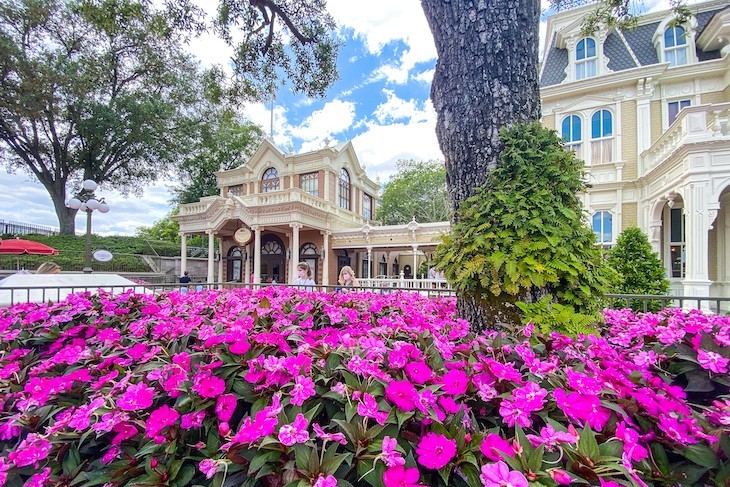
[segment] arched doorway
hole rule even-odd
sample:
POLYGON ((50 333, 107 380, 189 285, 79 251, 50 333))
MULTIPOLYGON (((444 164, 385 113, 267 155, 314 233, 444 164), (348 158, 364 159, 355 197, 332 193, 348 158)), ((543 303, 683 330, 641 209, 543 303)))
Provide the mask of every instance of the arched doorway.
POLYGON ((262 236, 261 251, 261 261, 260 274, 262 283, 270 283, 272 280, 278 283, 284 283, 286 278, 285 269, 285 248, 281 239, 277 236, 273 234, 266 234, 262 236))
POLYGON ((404 273, 404 278, 407 279, 412 279, 413 277, 412 265, 405 264, 403 269, 404 273))
POLYGON ((245 260, 244 257, 245 252, 240 246, 233 246, 228 252, 226 260, 227 262, 227 268, 226 275, 228 281, 242 282, 244 275, 243 273, 245 260))
POLYGON ((318 271, 318 263, 319 253, 317 248, 312 242, 307 242, 302 245, 299 250, 299 258, 298 262, 306 262, 310 267, 312 271, 312 276, 315 282, 321 282, 317 279, 318 271))

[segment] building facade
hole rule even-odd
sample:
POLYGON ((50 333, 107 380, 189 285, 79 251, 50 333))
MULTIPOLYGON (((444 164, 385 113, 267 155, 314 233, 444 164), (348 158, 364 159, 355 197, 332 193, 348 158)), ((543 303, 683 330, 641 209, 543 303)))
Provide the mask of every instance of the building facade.
MULTIPOLYGON (((730 40, 730 8, 725 0, 714 0, 693 6, 694 15, 686 25, 675 25, 672 12, 655 12, 640 18, 637 28, 625 32, 605 27, 588 36, 580 34, 586 14, 595 6, 588 5, 553 15, 548 20, 540 77, 543 125, 556 130, 585 163, 591 187, 582 197, 598 243, 609 248, 623 229, 636 225, 646 232, 665 265, 674 293, 690 296, 730 296, 730 40)), ((302 154, 285 154, 266 139, 249 161, 237 168, 217 173, 221 195, 204 198, 198 203, 181 206, 178 218, 183 236, 206 233, 209 237, 208 281, 215 281, 214 245, 217 239, 220 252, 217 281, 293 282, 297 261, 308 261, 315 270, 317 284, 334 284, 341 266, 350 265, 360 277, 390 276, 417 277, 419 267, 449 227, 448 222, 378 227, 373 221, 379 187, 367 177, 350 142, 302 154)))
POLYGON ((652 13, 641 17, 636 29, 622 31, 605 27, 588 36, 580 33, 589 5, 550 16, 540 74, 544 126, 555 129, 585 163, 591 187, 582 198, 599 243, 610 247, 624 228, 636 225, 646 232, 665 265, 674 293, 699 296, 728 296, 730 281, 730 74, 730 10, 726 1, 710 1, 692 7, 694 15, 686 25, 675 25, 671 11, 652 13))
MULTIPOLYGON (((298 262, 307 262, 313 270, 313 277, 318 284, 327 285, 336 283, 339 271, 345 265, 351 266, 360 277, 393 276, 414 277, 419 264, 426 258, 424 252, 435 248, 442 232, 448 230, 448 223, 420 224, 414 221, 407 225, 391 226, 375 226, 373 221, 379 185, 368 178, 350 142, 301 154, 285 154, 267 138, 245 164, 233 169, 216 173, 221 194, 201 199, 198 203, 180 205, 179 215, 175 217, 180 224, 182 239, 182 256, 187 255, 186 242, 189 235, 207 235, 209 244, 208 282, 293 283, 297 276, 295 269, 298 262), (216 247, 221 258, 215 260, 216 247)), ((185 272, 187 265, 183 257, 180 273, 185 272)))

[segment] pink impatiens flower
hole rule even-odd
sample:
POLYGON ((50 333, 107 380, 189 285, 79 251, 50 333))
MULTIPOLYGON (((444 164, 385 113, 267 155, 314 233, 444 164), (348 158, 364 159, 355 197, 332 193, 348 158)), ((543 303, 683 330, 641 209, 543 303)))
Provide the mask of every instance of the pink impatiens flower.
POLYGON ((167 404, 165 404, 151 413, 146 423, 146 436, 150 438, 155 438, 155 441, 159 443, 165 439, 161 437, 160 434, 164 428, 174 425, 180 415, 174 408, 170 408, 167 404))
POLYGON ((411 382, 405 380, 403 381, 393 381, 388 384, 385 389, 385 397, 403 411, 408 412, 416 409, 416 402, 419 396, 415 388, 411 382))
POLYGON ((499 453, 502 452, 510 457, 514 457, 514 451, 510 443, 498 434, 494 433, 489 433, 484 439, 480 448, 482 453, 489 459, 493 461, 498 461, 503 459, 503 456, 499 453))
POLYGON ((388 436, 384 436, 382 444, 382 450, 380 458, 385 464, 386 466, 391 467, 397 466, 405 464, 405 460, 397 450, 396 452, 397 440, 388 436))
POLYGON ((117 401, 117 406, 124 411, 135 411, 149 408, 152 404, 155 390, 141 382, 141 383, 129 385, 124 393, 117 401))
POLYGON ((425 362, 421 361, 412 361, 405 365, 405 371, 406 375, 410 381, 415 384, 423 384, 429 380, 433 374, 432 370, 425 362))
POLYGON ((313 485, 313 487, 337 487, 337 480, 334 476, 330 475, 325 476, 321 475, 320 476, 313 485))
POLYGON ((219 421, 228 422, 232 416, 236 408, 237 402, 237 397, 233 394, 225 394, 218 396, 216 404, 215 411, 218 417, 219 421))
POLYGON ((506 463, 499 461, 499 462, 482 466, 480 478, 484 487, 528 487, 528 482, 526 478, 521 472, 515 471, 511 471, 506 463))
POLYGON ((730 359, 726 358, 715 352, 698 349, 698 363, 705 369, 720 374, 724 374, 728 372, 728 364, 730 363, 730 359))
POLYGON ((425 435, 418 444, 416 450, 418 457, 418 463, 427 468, 437 470, 447 465, 456 454, 456 441, 449 439, 443 435, 431 432, 425 435))
POLYGON ((205 475, 207 479, 211 479, 215 474, 218 468, 223 462, 222 460, 205 459, 200 462, 199 466, 199 470, 205 475))
POLYGON ((290 392, 291 398, 291 404, 301 406, 305 400, 315 395, 314 383, 310 377, 298 375, 295 379, 295 384, 290 392))
POLYGON ((193 380, 193 385, 192 389, 204 398, 213 398, 218 396, 224 392, 226 385, 224 380, 218 377, 214 376, 209 372, 203 372, 196 375, 193 380))
POLYGON ((309 438, 309 434, 307 430, 309 422, 304 415, 300 413, 296 417, 293 423, 291 424, 284 425, 280 428, 278 436, 280 442, 286 446, 292 446, 298 443, 305 443, 309 438))
POLYGON ((8 459, 18 467, 32 465, 38 469, 40 461, 46 458, 49 454, 52 448, 52 444, 46 439, 35 433, 30 433, 16 448, 15 450, 8 453, 8 459))
POLYGON ((206 415, 204 410, 200 410, 202 411, 197 411, 183 415, 181 419, 181 428, 187 430, 200 427, 202 425, 206 415))
POLYGON ((383 473, 383 482, 386 487, 415 487, 419 485, 418 482, 420 475, 417 468, 410 468, 406 469, 403 465, 391 467, 383 473))
POLYGON ((441 379, 443 383, 442 390, 448 394, 455 395, 463 394, 467 391, 469 384, 469 377, 463 370, 453 369, 443 375, 441 379))
POLYGON ((379 405, 373 396, 367 393, 364 393, 361 400, 358 404, 357 410, 358 414, 364 417, 375 419, 378 424, 384 425, 389 413, 379 411, 379 405))

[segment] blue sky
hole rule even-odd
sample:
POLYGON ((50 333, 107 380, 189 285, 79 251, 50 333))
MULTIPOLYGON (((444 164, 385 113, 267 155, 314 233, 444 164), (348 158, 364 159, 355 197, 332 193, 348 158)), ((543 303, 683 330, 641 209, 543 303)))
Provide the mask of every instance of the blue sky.
MULTIPOLYGON (((338 34, 344 42, 338 60, 340 78, 330 89, 325 99, 311 99, 294 95, 285 87, 278 91, 274 108, 274 141, 283 151, 292 147, 295 153, 323 147, 327 139, 332 144, 352 140, 360 161, 372 179, 384 182, 394 173, 397 160, 408 157, 419 160, 443 159, 435 135, 435 113, 428 96, 437 54, 419 0, 371 0, 364 2, 349 0, 328 0, 328 8, 340 27, 338 34)), ((95 214, 93 220, 95 234, 133 234, 139 226, 149 226, 170 212, 169 189, 176 181, 163 174, 159 183, 143 189, 141 196, 125 196, 104 187, 99 193, 112 207, 106 215, 95 214)), ((0 172, 0 219, 58 227, 57 218, 45 189, 27 175, 0 172)), ((229 63, 230 49, 212 34, 193 41, 189 50, 207 65, 229 63)), ((270 105, 249 104, 240 108, 242 115, 261 125, 268 134, 270 128, 270 105)), ((654 9, 665 5, 666 0, 649 0, 646 7, 654 9)), ((84 232, 85 224, 81 215, 77 217, 77 232, 84 232)), ((197 0, 205 8, 210 8, 215 0, 197 0)))

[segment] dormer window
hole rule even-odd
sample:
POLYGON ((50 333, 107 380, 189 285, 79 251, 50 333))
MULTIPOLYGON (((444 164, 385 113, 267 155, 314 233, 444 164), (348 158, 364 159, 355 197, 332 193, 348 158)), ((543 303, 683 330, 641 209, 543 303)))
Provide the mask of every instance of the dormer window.
POLYGON ((664 62, 669 62, 670 67, 685 65, 688 61, 688 57, 687 53, 688 49, 686 30, 681 26, 674 25, 667 28, 664 33, 664 62))
POLYGON ((593 38, 587 37, 579 41, 576 46, 576 80, 579 80, 596 76, 597 72, 597 57, 596 42, 593 38))
POLYGON ((265 193, 273 191, 278 191, 280 188, 280 180, 278 175, 278 171, 274 167, 269 168, 264 172, 261 183, 261 192, 265 193))

